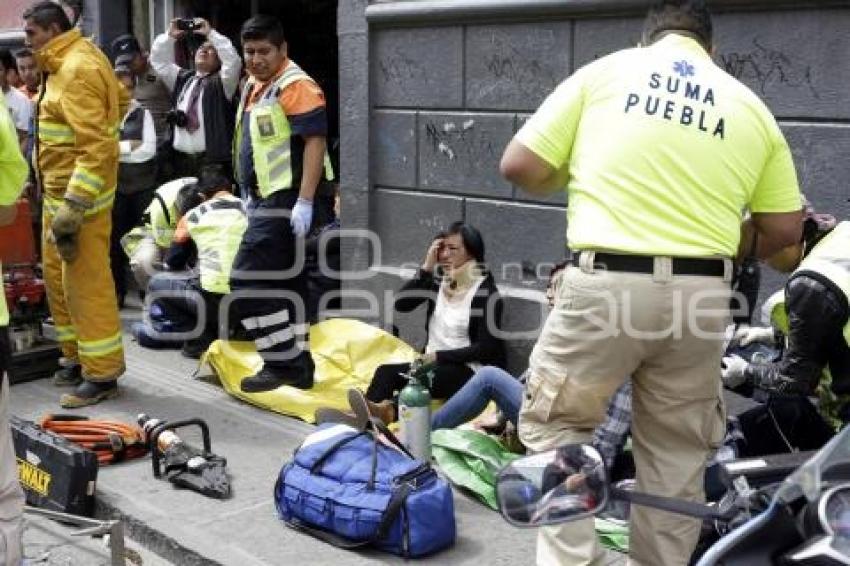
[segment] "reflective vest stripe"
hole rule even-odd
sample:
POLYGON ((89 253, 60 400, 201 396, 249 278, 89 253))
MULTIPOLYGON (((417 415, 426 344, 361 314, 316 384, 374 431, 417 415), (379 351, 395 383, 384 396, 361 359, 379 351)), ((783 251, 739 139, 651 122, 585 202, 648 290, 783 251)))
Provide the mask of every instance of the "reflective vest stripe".
POLYGON ((155 242, 160 248, 166 248, 170 246, 178 219, 175 203, 180 190, 186 185, 197 182, 195 177, 188 177, 171 181, 160 186, 156 192, 156 198, 151 203, 147 210, 150 215, 150 222, 151 232, 155 242))
POLYGON ((214 293, 225 294, 230 291, 229 280, 233 261, 238 251, 242 236, 247 226, 247 219, 242 208, 241 201, 232 196, 216 198, 195 208, 187 218, 187 228, 198 249, 198 254, 200 261, 200 282, 203 290, 214 293))
POLYGON ((233 160, 238 180, 243 181, 240 177, 242 167, 239 161, 243 135, 250 135, 253 154, 254 168, 260 197, 266 198, 278 190, 292 189, 292 174, 290 144, 291 129, 285 113, 278 102, 279 93, 290 84, 310 77, 297 65, 291 61, 287 68, 254 105, 249 115, 249 132, 243 132, 243 117, 247 100, 255 85, 254 80, 249 80, 243 91, 237 113, 236 129, 232 149, 233 160))

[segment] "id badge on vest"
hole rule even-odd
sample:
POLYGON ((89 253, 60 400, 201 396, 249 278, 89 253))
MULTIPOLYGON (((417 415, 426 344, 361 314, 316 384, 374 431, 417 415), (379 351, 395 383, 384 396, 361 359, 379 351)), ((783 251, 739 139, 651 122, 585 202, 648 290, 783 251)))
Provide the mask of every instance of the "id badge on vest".
POLYGON ((276 135, 276 131, 273 117, 267 113, 257 114, 257 126, 260 137, 265 138, 274 138, 276 135))

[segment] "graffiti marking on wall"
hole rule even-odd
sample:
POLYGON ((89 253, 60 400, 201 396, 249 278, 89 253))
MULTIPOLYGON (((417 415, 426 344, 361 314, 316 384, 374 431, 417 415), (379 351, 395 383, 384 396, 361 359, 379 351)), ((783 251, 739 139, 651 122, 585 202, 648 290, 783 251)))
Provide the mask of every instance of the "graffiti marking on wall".
POLYGON ((454 121, 447 121, 441 124, 434 122, 425 123, 425 131, 427 142, 435 154, 444 156, 451 162, 461 157, 469 165, 478 165, 482 159, 492 158, 497 155, 497 151, 487 131, 476 129, 475 119, 469 119, 462 122, 459 127, 454 121))
MULTIPOLYGON (((543 96, 554 88, 558 82, 555 77, 551 65, 547 65, 523 52, 512 44, 512 39, 494 35, 491 39, 490 55, 486 58, 485 67, 486 71, 493 80, 490 84, 483 87, 483 91, 494 90, 501 84, 509 83, 524 95, 537 98, 543 96)), ((551 37, 546 37, 550 42, 555 40, 551 37)))
POLYGON ((412 80, 421 80, 424 75, 424 71, 419 63, 403 54, 381 58, 378 62, 379 70, 384 83, 396 83, 404 85, 412 80))
POLYGON ((767 90, 775 86, 808 89, 814 98, 820 98, 812 77, 812 67, 794 60, 782 51, 767 47, 754 37, 752 50, 744 52, 731 52, 720 54, 720 60, 721 64, 729 74, 740 80, 756 85, 761 95, 768 95, 767 90))

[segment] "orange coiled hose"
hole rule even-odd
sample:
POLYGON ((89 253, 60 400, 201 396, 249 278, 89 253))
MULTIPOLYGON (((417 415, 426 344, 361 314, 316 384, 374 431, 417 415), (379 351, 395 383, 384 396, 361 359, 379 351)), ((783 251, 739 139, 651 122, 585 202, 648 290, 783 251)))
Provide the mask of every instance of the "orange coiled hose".
POLYGON ((136 425, 112 420, 90 420, 87 416, 61 415, 47 415, 40 420, 40 426, 45 430, 51 431, 75 443, 95 452, 100 465, 106 465, 125 460, 141 457, 145 455, 148 449, 142 429, 136 425))

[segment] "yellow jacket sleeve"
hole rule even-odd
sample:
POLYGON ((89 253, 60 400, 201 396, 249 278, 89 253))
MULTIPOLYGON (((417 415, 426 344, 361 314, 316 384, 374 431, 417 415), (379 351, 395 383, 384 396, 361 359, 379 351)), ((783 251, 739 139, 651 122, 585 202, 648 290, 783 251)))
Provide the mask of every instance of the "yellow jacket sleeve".
POLYGON ((118 157, 117 125, 110 118, 110 107, 114 108, 118 103, 118 91, 96 67, 81 67, 78 71, 75 87, 64 92, 61 100, 62 110, 65 120, 75 134, 75 148, 77 157, 64 197, 89 207, 102 192, 115 188, 106 185, 115 181, 118 157))
POLYGON ((21 153, 15 128, 2 96, 0 96, 0 205, 5 206, 12 204, 16 201, 22 191, 28 172, 27 164, 21 153))

